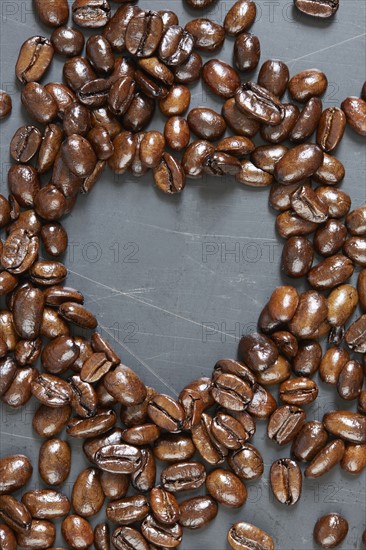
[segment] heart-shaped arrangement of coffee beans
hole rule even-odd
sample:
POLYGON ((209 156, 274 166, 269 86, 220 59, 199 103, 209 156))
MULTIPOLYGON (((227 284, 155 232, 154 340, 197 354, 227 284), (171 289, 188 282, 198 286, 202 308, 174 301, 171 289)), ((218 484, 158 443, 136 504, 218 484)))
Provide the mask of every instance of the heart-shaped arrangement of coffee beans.
MULTIPOLYGON (((257 81, 242 81, 242 74, 257 68, 260 56, 260 40, 248 31, 257 16, 254 0, 238 0, 227 12, 223 25, 206 18, 191 19, 183 29, 173 11, 147 11, 124 1, 113 14, 108 0, 75 0, 72 5, 74 28, 66 27, 70 11, 66 0, 34 0, 34 7, 42 23, 54 28, 51 37, 33 36, 22 45, 15 70, 22 87, 21 102, 33 122, 18 128, 9 146, 14 163, 8 172, 9 198, 0 195, 0 226, 7 231, 1 246, 0 294, 6 297, 6 306, 0 313, 0 397, 9 407, 20 408, 33 396, 40 402, 33 419, 33 429, 44 441, 39 452, 39 472, 46 488, 26 490, 19 499, 11 495, 29 482, 34 467, 24 454, 0 458, 0 550, 53 548, 56 537, 55 519, 62 518, 61 533, 66 544, 73 549, 89 549, 143 550, 178 547, 185 529, 199 529, 215 519, 220 505, 240 508, 247 500, 245 481, 258 479, 264 472, 263 456, 250 442, 256 430, 256 422, 267 420, 267 436, 281 447, 291 443, 291 456, 275 460, 268 474, 273 495, 282 505, 295 505, 301 498, 303 475, 298 463, 305 462, 304 478, 318 478, 337 465, 350 474, 359 475, 366 466, 366 390, 362 390, 365 373, 366 332, 366 312, 354 318, 357 306, 366 311, 366 268, 366 241, 366 205, 351 211, 350 195, 337 187, 346 174, 342 163, 331 154, 340 142, 347 122, 358 134, 366 136, 366 85, 358 97, 346 97, 341 106, 323 109, 320 97, 327 90, 327 75, 314 68, 291 76, 284 62, 268 59, 261 67, 257 81), (73 335, 73 326, 95 331, 98 320, 83 304, 83 294, 63 285, 68 269, 56 259, 66 251, 68 236, 59 219, 71 211, 79 193, 89 193, 108 166, 114 173, 141 176, 151 170, 155 184, 163 193, 180 193, 188 179, 208 175, 232 177, 234 184, 269 188, 269 203, 278 213, 275 227, 284 241, 282 269, 291 278, 307 277, 310 288, 299 294, 294 286, 277 287, 259 317, 258 331, 241 337, 239 359, 219 359, 210 378, 202 377, 185 386, 176 400, 147 386, 120 358, 99 332, 91 332, 89 338, 73 335), (352 410, 328 410, 320 422, 306 418, 305 406, 317 399, 318 387, 312 376, 318 369, 322 382, 333 385, 341 398, 356 403, 352 410), (57 488, 67 481, 71 464, 70 443, 58 437, 64 427, 69 438, 80 438, 90 466, 78 474, 70 499, 57 488), (203 107, 192 108, 184 118, 190 103, 190 84, 201 79, 212 94, 222 99, 222 114, 203 107), (234 67, 214 57, 204 64, 198 51, 216 52, 227 36, 234 37, 234 67), (41 84, 54 55, 64 56, 63 83, 41 84), (164 133, 146 129, 157 106, 167 118, 164 133), (89 519, 101 511, 106 499, 106 521, 92 528, 89 519), (186 491, 205 487, 206 495, 185 498, 186 491), (356 267, 359 271, 357 289, 348 282, 356 267), (86 39, 78 27, 97 30, 90 37, 86 39), (318 339, 327 337, 329 345, 324 355, 318 339), (279 385, 279 404, 271 394, 271 386, 279 385), (281 99, 287 89, 294 102, 284 104, 281 99), (258 132, 267 145, 256 146, 254 138, 258 132), (165 465, 157 482, 157 460, 165 465), (316 144, 306 141, 316 132, 316 144), (315 253, 323 258, 313 265, 315 253), (41 243, 46 257, 39 256, 41 243), (49 183, 40 183, 44 173, 49 183), (232 135, 222 137, 228 127, 232 135)), ((274 539, 258 526, 240 521, 229 528, 228 543, 235 550, 272 550, 274 539)), ((348 520, 331 510, 314 527, 314 541, 326 549, 340 545, 348 533, 348 520)), ((309 15, 328 18, 338 10, 338 0, 295 0, 295 7, 309 15)), ((0 119, 11 112, 10 96, 0 92, 0 119)), ((206 8, 213 0, 187 0, 191 8, 206 8)), ((359 540, 366 544, 366 532, 359 528, 359 540)))

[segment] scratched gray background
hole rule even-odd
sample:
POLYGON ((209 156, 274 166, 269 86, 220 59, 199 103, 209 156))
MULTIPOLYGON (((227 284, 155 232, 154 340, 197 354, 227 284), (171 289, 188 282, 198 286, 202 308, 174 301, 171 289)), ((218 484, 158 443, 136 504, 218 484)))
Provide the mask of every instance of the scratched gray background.
MULTIPOLYGON (((64 222, 71 242, 65 260, 69 273, 67 283, 85 293, 87 306, 98 316, 101 331, 116 347, 122 359, 158 390, 175 395, 192 378, 209 374, 218 357, 235 357, 240 334, 253 330, 261 309, 275 286, 285 280, 279 269, 281 246, 274 232, 274 214, 267 206, 268 190, 254 191, 240 186, 230 179, 207 178, 189 182, 181 197, 167 197, 154 190, 150 174, 139 180, 129 176, 117 177, 108 172, 89 196, 81 198, 73 212, 64 222)), ((211 527, 194 534, 186 532, 181 549, 227 549, 226 532, 232 523, 241 520, 252 522, 272 534, 279 550, 313 549, 312 531, 317 517, 329 511, 339 511, 349 520, 350 531, 342 549, 361 548, 360 535, 365 526, 365 478, 352 478, 336 468, 318 481, 305 481, 300 505, 288 509, 274 502, 268 488, 268 469, 274 458, 288 456, 289 447, 279 448, 264 438, 265 426, 259 422, 254 442, 264 454, 266 467, 262 480, 247 484, 249 496, 244 509, 233 511, 222 509, 211 527)), ((365 19, 366 3, 362 0, 342 0, 336 19, 319 22, 295 12, 291 0, 259 0, 257 20, 251 30, 261 38, 262 60, 277 56, 287 62, 292 75, 305 68, 316 67, 325 71, 330 81, 324 100, 326 106, 338 105, 347 95, 358 95, 365 77, 365 19)), ((1 192, 7 195, 6 174, 9 163, 8 144, 15 130, 26 119, 19 102, 19 89, 13 75, 19 47, 26 38, 35 34, 50 34, 36 21, 30 0, 1 0, 1 48, 0 87, 10 92, 14 102, 13 116, 1 124, 1 192)), ((0 454, 24 452, 36 463, 40 441, 32 435, 31 418, 37 404, 32 400, 21 412, 2 407, 0 454)), ((346 164, 347 174, 343 186, 352 196, 354 207, 365 203, 365 141, 349 129, 336 155, 346 164)), ((319 418, 338 402, 333 388, 322 385, 319 400, 307 409, 309 418, 319 418)), ((221 103, 199 85, 192 86, 192 106, 207 105, 220 109, 221 103)), ((69 482, 63 489, 68 494, 79 470, 86 465, 79 442, 72 441, 74 460, 69 482)), ((182 24, 199 13, 185 9, 181 0, 173 0, 167 5, 178 14, 182 24)), ((232 2, 221 1, 204 14, 221 23, 232 2)), ((215 56, 231 61, 233 40, 227 39, 224 48, 215 56)), ((61 72, 61 59, 56 59, 47 78, 59 81, 61 72)), ((163 129, 163 120, 157 114, 152 126, 163 129)), ((163 9, 167 3, 155 0, 154 9, 163 9)), ((32 485, 42 486, 35 470, 32 485)), ((341 407, 352 408, 355 404, 342 402, 341 407)))

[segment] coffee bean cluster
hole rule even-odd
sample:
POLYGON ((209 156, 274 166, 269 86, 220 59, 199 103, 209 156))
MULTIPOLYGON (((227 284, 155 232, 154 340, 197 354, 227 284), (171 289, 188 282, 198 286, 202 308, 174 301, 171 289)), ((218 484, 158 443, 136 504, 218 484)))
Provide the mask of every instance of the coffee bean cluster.
MULTIPOLYGON (((253 0, 238 0, 228 12, 222 25, 207 18, 192 19, 183 29, 173 11, 144 11, 135 4, 123 3, 113 15, 108 0, 75 0, 71 8, 75 26, 99 31, 86 40, 80 29, 67 27, 69 12, 67 0, 34 1, 41 23, 54 28, 50 39, 40 36, 29 38, 21 47, 15 73, 22 86, 21 102, 34 122, 18 128, 9 146, 14 163, 8 172, 9 197, 0 196, 0 226, 7 234, 0 248, 0 294, 6 297, 6 308, 0 312, 0 400, 15 409, 24 406, 33 395, 40 403, 33 419, 33 430, 44 440, 39 453, 38 471, 47 488, 26 491, 20 500, 11 495, 29 482, 34 467, 24 454, 0 458, 0 550, 52 548, 57 534, 52 519, 61 518, 64 543, 77 550, 93 546, 98 550, 143 550, 178 547, 185 529, 203 528, 216 517, 219 505, 240 508, 248 498, 245 481, 259 479, 264 470, 264 459, 252 443, 257 421, 267 420, 267 436, 280 446, 291 444, 291 456, 274 461, 270 470, 270 485, 277 502, 294 506, 301 498, 303 478, 298 462, 306 462, 304 478, 318 478, 339 464, 346 473, 360 474, 366 466, 366 390, 362 390, 365 373, 366 312, 352 322, 357 306, 366 311, 366 205, 351 211, 350 195, 338 188, 346 173, 341 162, 331 154, 342 138, 347 123, 359 134, 366 135, 366 86, 359 97, 348 97, 341 106, 324 109, 320 98, 327 88, 327 76, 317 69, 305 70, 290 78, 288 67, 280 60, 266 60, 260 69, 257 81, 242 81, 241 74, 256 69, 260 59, 259 39, 248 31, 257 16, 253 0), (188 179, 211 175, 230 178, 250 187, 269 187, 269 205, 278 212, 276 228, 283 240, 282 269, 291 278, 307 277, 310 289, 300 293, 289 284, 275 289, 259 318, 257 331, 240 339, 239 358, 218 360, 211 377, 192 381, 175 399, 146 386, 96 331, 97 319, 84 306, 83 294, 64 285, 68 269, 57 258, 65 252, 69 238, 59 219, 71 212, 79 193, 89 193, 108 165, 115 173, 142 176, 151 169, 156 186, 165 193, 181 193, 188 179), (317 398, 319 388, 311 376, 319 370, 322 382, 335 385, 341 399, 358 402, 358 412, 347 410, 328 411, 321 422, 307 419, 305 407, 317 398), (65 428, 67 436, 80 439, 89 466, 77 476, 70 499, 58 489, 69 477, 72 455, 68 441, 58 437, 65 428), (189 111, 190 84, 201 78, 209 90, 224 101, 221 113, 200 106, 189 111), (198 51, 216 52, 227 35, 234 37, 234 67, 213 56, 204 66, 198 51), (64 56, 63 83, 40 84, 55 55, 64 56), (146 129, 157 106, 167 118, 164 133, 146 129), (106 504, 106 520, 93 530, 89 521, 106 504), (206 496, 187 497, 185 492, 205 487, 206 496), (348 282, 356 267, 359 271, 357 289, 348 282), (330 346, 324 354, 318 340, 326 335, 330 346), (76 327, 91 331, 89 338, 74 335, 76 327), (258 132, 267 145, 256 146, 253 140, 258 132), (278 384, 280 404, 269 390, 278 384), (286 89, 294 102, 281 102, 286 89), (165 465, 157 481, 157 460, 165 465), (41 184, 42 174, 50 174, 49 183, 41 184), (40 258, 41 245, 50 259, 40 258), (307 142, 316 131, 316 143, 307 142), (223 137, 229 127, 233 135, 223 137)), ((275 548, 271 536, 255 526, 241 521, 230 528, 227 541, 234 550, 275 548)), ((319 519, 314 530, 315 541, 326 549, 341 544, 348 532, 348 522, 334 512, 319 519)), ((296 8, 315 17, 329 17, 339 8, 336 0, 295 0, 296 8)), ((6 92, 0 92, 0 119, 11 113, 11 101, 6 92)), ((208 7, 211 0, 188 0, 192 8, 208 7)))

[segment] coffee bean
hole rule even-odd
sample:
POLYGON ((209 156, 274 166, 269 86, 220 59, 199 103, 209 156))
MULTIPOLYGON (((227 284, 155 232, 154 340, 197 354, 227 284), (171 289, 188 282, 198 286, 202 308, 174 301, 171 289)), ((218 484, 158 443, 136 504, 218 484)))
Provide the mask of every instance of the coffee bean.
POLYGON ((322 423, 318 421, 310 421, 305 423, 295 438, 292 444, 291 451, 298 460, 305 461, 311 461, 325 446, 327 442, 328 436, 322 423))
POLYGON ((205 483, 206 477, 206 473, 204 465, 199 462, 192 461, 190 462, 180 462, 167 467, 161 472, 161 482, 164 489, 173 492, 179 492, 187 490, 192 490, 200 487, 205 483))
POLYGON ((295 143, 300 143, 311 137, 314 132, 317 128, 322 115, 322 103, 320 99, 316 97, 311 97, 306 103, 298 117, 295 124, 292 129, 289 136, 290 140, 295 143))
POLYGON ((236 37, 234 44, 234 62, 237 69, 242 72, 249 72, 254 70, 257 66, 259 62, 261 52, 259 39, 251 33, 243 32, 236 37))
POLYGON ((298 377, 284 382, 280 385, 279 392, 280 399, 285 403, 292 405, 303 405, 311 403, 317 398, 318 392, 318 388, 315 382, 305 377, 298 377))
POLYGON ((294 460, 283 458, 273 462, 270 471, 270 482, 272 491, 275 497, 280 503, 288 505, 295 505, 300 498, 302 489, 302 476, 300 468, 294 460))
POLYGON ((149 550, 149 546, 147 542, 141 533, 135 529, 127 526, 126 526, 116 528, 112 535, 112 543, 114 547, 118 550, 137 549, 145 550, 149 550))
POLYGON ((264 387, 258 384, 254 390, 253 397, 247 408, 247 412, 255 418, 262 419, 268 418, 274 411, 277 407, 277 402, 269 391, 264 387))
POLYGON ((295 361, 298 351, 299 347, 296 339, 290 332, 286 331, 276 331, 271 334, 271 338, 275 343, 280 353, 284 355, 289 359, 294 359, 295 361))
POLYGON ((324 151, 329 153, 335 149, 341 140, 345 131, 346 119, 344 112, 340 109, 336 107, 332 107, 325 110, 322 114, 317 132, 317 143, 322 149, 324 151))
POLYGON ((225 39, 225 31, 222 26, 210 19, 201 18, 189 20, 184 29, 194 37, 194 45, 197 50, 208 51, 215 51, 221 47, 225 39))
POLYGON ((347 239, 344 244, 344 251, 347 256, 356 264, 365 267, 366 265, 366 238, 358 237, 354 236, 347 239))
POLYGON ((51 42, 53 46, 56 53, 68 57, 72 57, 79 56, 83 49, 85 41, 84 35, 77 29, 65 26, 62 26, 55 29, 52 33, 51 38, 51 42))
POLYGON ((351 200, 348 194, 343 191, 339 189, 330 187, 329 185, 316 187, 316 193, 321 200, 327 205, 329 217, 337 218, 341 218, 345 216, 348 212, 350 208, 351 204, 351 200))
POLYGON ((131 481, 132 485, 136 491, 145 493, 151 490, 156 484, 156 462, 153 454, 151 448, 141 448, 141 463, 138 469, 131 474, 131 481))
POLYGON ((347 444, 343 457, 341 461, 341 468, 346 472, 353 475, 358 475, 363 471, 366 466, 366 444, 347 444))
POLYGON ((249 368, 255 372, 264 371, 275 362, 278 357, 278 350, 272 341, 265 335, 255 332, 242 338, 239 344, 239 352, 245 363, 249 368))
POLYGON ((364 137, 366 134, 366 101, 360 98, 354 97, 348 97, 342 102, 341 107, 344 112, 346 116, 347 122, 351 127, 355 131, 364 137))
POLYGON ((52 60, 54 52, 54 49, 51 43, 47 38, 40 36, 34 36, 24 42, 20 50, 15 70, 18 80, 24 84, 41 80, 48 68, 52 60))
POLYGON ((111 46, 107 39, 101 35, 95 35, 88 38, 86 45, 86 55, 95 71, 104 75, 108 74, 113 70, 115 62, 111 46))
POLYGON ((260 124, 258 120, 251 118, 238 108, 236 104, 235 98, 229 98, 224 104, 222 108, 222 115, 225 121, 232 131, 237 134, 241 136, 252 137, 258 132, 260 124))
POLYGON ((341 461, 344 453, 345 447, 344 442, 340 439, 335 439, 320 450, 311 461, 307 467, 304 472, 305 477, 316 478, 321 476, 328 472, 332 468, 341 461))
POLYGON ((104 495, 97 470, 93 468, 87 468, 80 473, 74 482, 71 500, 74 511, 79 515, 83 517, 89 517, 98 513, 102 507, 104 500, 104 495))
POLYGON ((280 183, 287 184, 292 184, 312 175, 321 165, 323 161, 323 152, 316 145, 310 144, 305 144, 303 145, 299 145, 289 150, 276 164, 274 173, 275 177, 280 183))
POLYGON ((292 98, 302 103, 304 103, 312 97, 317 97, 323 95, 327 88, 328 82, 325 74, 321 71, 317 69, 308 69, 297 74, 291 78, 288 84, 288 89, 292 98))
POLYGON ((362 315, 351 324, 347 330, 345 334, 345 339, 348 347, 357 352, 364 353, 366 348, 366 315, 362 315))
POLYGON ((92 544, 94 539, 93 530, 91 526, 87 520, 77 515, 72 514, 65 518, 62 523, 61 528, 62 535, 67 544, 71 546, 71 547, 75 546, 75 541, 77 541, 77 548, 81 549, 85 549, 89 548, 92 544))
POLYGON ((18 454, 16 455, 11 455, 0 458, 0 495, 13 492, 24 486, 28 482, 31 477, 33 470, 31 462, 25 455, 18 454))
POLYGON ((348 532, 348 522, 340 514, 333 513, 320 517, 314 528, 314 541, 323 548, 333 548, 339 545, 345 538, 348 532))
POLYGON ((174 68, 175 80, 176 83, 187 84, 195 82, 199 80, 202 66, 203 62, 201 56, 197 52, 193 51, 187 60, 179 66, 174 68))
POLYGON ((204 172, 210 175, 218 176, 222 176, 226 174, 238 176, 242 168, 240 161, 233 156, 223 152, 215 151, 215 152, 207 156, 204 162, 203 167, 204 172))
POLYGON ((338 254, 325 259, 315 266, 309 271, 308 278, 309 282, 313 288, 319 289, 327 289, 332 288, 347 281, 351 276, 354 270, 354 267, 351 260, 341 254, 338 254))
POLYGON ((74 23, 84 28, 99 28, 105 26, 109 19, 111 14, 110 4, 108 0, 75 0, 72 5, 72 16, 74 23))
POLYGON ((42 444, 39 454, 39 472, 42 479, 47 485, 59 485, 65 482, 70 472, 71 464, 71 450, 69 445, 66 441, 58 439, 49 439, 42 444))
POLYGON ((189 113, 187 119, 191 131, 200 138, 212 141, 220 138, 225 131, 226 127, 224 119, 217 113, 211 109, 205 108, 194 108, 189 113))
POLYGON ((189 145, 184 153, 182 160, 182 167, 187 177, 192 178, 197 178, 202 177, 203 171, 204 162, 206 158, 210 155, 214 153, 215 149, 213 144, 206 140, 196 140, 189 145))
POLYGON ((126 42, 126 48, 132 55, 136 55, 138 57, 147 57, 152 55, 157 48, 162 37, 163 29, 163 23, 159 13, 152 11, 142 12, 134 16, 129 22, 126 29, 126 34, 125 38, 126 42))
POLYGON ((149 504, 145 496, 141 495, 133 495, 135 496, 128 497, 115 501, 110 501, 106 509, 106 516, 111 522, 120 525, 129 525, 142 520, 147 516, 150 510, 149 504))
POLYGON ((42 124, 47 124, 56 118, 58 109, 57 104, 51 94, 47 90, 47 89, 36 82, 28 82, 22 91, 21 98, 22 104, 33 119, 42 124))
POLYGON ((133 406, 143 402, 146 396, 146 387, 137 375, 128 367, 121 364, 114 371, 110 372, 105 376, 104 381, 107 391, 119 401, 126 406, 133 406))
POLYGON ((210 464, 216 465, 223 462, 228 452, 224 445, 216 439, 211 429, 212 427, 212 417, 204 413, 201 418, 201 422, 192 428, 192 440, 197 450, 205 461, 210 464))
POLYGON ((75 92, 76 92, 86 84, 96 79, 96 75, 88 60, 83 57, 76 56, 66 61, 63 68, 63 75, 66 82, 69 87, 75 92))
POLYGON ((284 445, 290 442, 297 434, 301 429, 304 423, 306 417, 305 413, 301 408, 291 405, 285 405, 279 407, 270 417, 267 428, 267 433, 268 437, 280 445, 284 445))
POLYGON ((201 418, 201 416, 205 408, 205 402, 199 391, 194 390, 189 388, 184 388, 179 395, 179 401, 183 408, 185 413, 184 426, 187 429, 192 429, 192 427, 198 424, 201 418))
POLYGON ((43 489, 39 490, 33 490, 23 494, 22 498, 22 502, 30 512, 33 518, 38 519, 52 519, 61 517, 68 514, 70 510, 70 502, 66 495, 57 491, 49 489, 43 489))
POLYGON ((47 6, 47 8, 42 0, 34 0, 35 8, 37 16, 38 16, 43 24, 52 27, 58 27, 66 23, 69 15, 69 10, 67 0, 51 0, 47 6))
POLYGON ((173 462, 187 461, 191 459, 195 452, 195 447, 190 436, 182 434, 169 434, 161 436, 155 443, 153 450, 155 458, 165 462, 173 462))
POLYGON ((184 501, 180 504, 180 516, 179 521, 182 526, 189 529, 198 529, 204 527, 216 517, 218 512, 218 506, 214 499, 208 496, 192 498, 184 501))
POLYGON ((262 475, 264 470, 263 458, 257 448, 252 445, 245 443, 242 448, 230 454, 227 460, 229 465, 237 476, 242 479, 249 480, 256 479, 262 475))
POLYGON ((194 45, 195 45, 193 36, 189 32, 178 25, 173 25, 168 27, 162 36, 159 48, 159 57, 167 66, 179 66, 186 62, 189 58, 193 50, 194 45))
POLYGON ((286 139, 288 139, 293 128, 295 124, 298 119, 300 112, 297 106, 290 104, 283 104, 283 108, 284 114, 283 118, 281 122, 275 126, 269 124, 265 124, 261 125, 260 131, 262 138, 269 142, 274 144, 281 143, 286 139))
POLYGON ((352 443, 366 443, 365 428, 365 423, 366 425, 365 417, 360 414, 349 411, 332 411, 325 414, 323 420, 326 430, 336 437, 339 437, 352 443))
POLYGON ((178 17, 173 11, 167 10, 159 10, 158 12, 161 17, 162 18, 164 31, 165 31, 170 27, 174 25, 178 25, 179 23, 178 17))
POLYGON ((361 392, 363 381, 364 376, 362 366, 357 360, 353 360, 349 361, 345 364, 340 372, 338 379, 337 388, 339 394, 343 399, 348 400, 352 400, 357 398, 361 392))
POLYGON ((234 524, 230 529, 228 533, 228 542, 233 550, 245 550, 251 547, 256 547, 261 550, 274 550, 274 544, 273 540, 269 535, 259 528, 249 523, 240 522, 234 524))
POLYGON ((144 129, 149 123, 154 113, 155 107, 155 103, 152 98, 150 98, 141 92, 137 92, 134 97, 127 111, 124 115, 122 121, 124 127, 129 130, 135 133, 144 129))
POLYGON ((282 97, 282 96, 286 90, 289 78, 289 71, 287 65, 283 62, 279 60, 275 59, 271 60, 271 59, 264 62, 259 72, 258 77, 258 84, 266 89, 273 94, 278 97, 282 97))
POLYGON ((296 354, 293 359, 292 368, 296 375, 305 377, 312 376, 316 372, 319 367, 322 356, 322 349, 318 342, 311 341, 307 342, 305 341, 299 345, 298 350, 296 354))
POLYGON ((254 23, 256 16, 256 3, 252 0, 238 0, 231 7, 228 11, 226 15, 224 20, 224 24, 225 32, 230 36, 236 36, 246 30, 254 23))
POLYGON ((298 278, 307 274, 311 267, 313 261, 314 251, 310 241, 304 237, 300 236, 291 236, 285 243, 282 253, 282 268, 287 275, 298 278))
POLYGON ((118 474, 105 471, 101 471, 100 476, 100 480, 104 494, 107 498, 114 499, 119 499, 124 497, 127 493, 129 485, 129 476, 126 474, 118 474))
POLYGON ((230 410, 239 411, 243 411, 249 404, 253 396, 253 392, 249 384, 238 377, 237 375, 222 373, 215 377, 213 382, 212 393, 214 400, 222 406, 230 410))
POLYGON ((237 508, 242 506, 245 502, 247 498, 247 491, 242 481, 232 472, 220 468, 208 473, 206 481, 206 487, 209 494, 219 503, 232 508, 237 508))
POLYGON ((12 110, 12 101, 10 95, 6 92, 2 90, 0 90, 0 120, 2 120, 9 116, 12 110))
POLYGON ((307 15, 314 17, 321 18, 328 18, 334 15, 337 11, 339 7, 339 0, 294 0, 296 8, 307 15))
POLYGON ((310 337, 326 318, 328 308, 326 299, 315 290, 309 290, 300 295, 298 306, 294 316, 289 324, 289 328, 292 333, 299 338, 306 338, 310 337))
MULTIPOLYGON (((77 412, 83 412, 83 418, 72 418, 68 423, 67 428, 67 432, 70 436, 78 438, 85 438, 97 436, 106 432, 115 425, 117 419, 114 411, 101 409, 96 411, 95 395, 86 394, 85 390, 88 386, 87 383, 79 382, 80 386, 84 388, 84 395, 79 398, 72 403, 77 412)), ((74 388, 76 388, 74 382, 74 388)))
POLYGON ((141 454, 140 450, 132 446, 124 444, 107 444, 101 447, 95 454, 94 460, 97 466, 101 469, 108 472, 122 474, 131 474, 139 468, 141 464, 141 454))
POLYGON ((175 150, 180 151, 186 148, 189 142, 190 138, 190 132, 188 124, 186 120, 182 117, 172 117, 167 120, 164 129, 164 136, 167 144, 170 148, 175 150))
POLYGON ((44 305, 44 298, 41 290, 29 286, 21 288, 16 294, 13 309, 13 315, 14 325, 18 333, 23 339, 30 340, 37 338, 40 334, 41 325, 44 305))
POLYGON ((235 95, 235 99, 237 107, 248 116, 260 121, 260 122, 275 126, 281 122, 284 117, 284 107, 277 97, 261 86, 252 82, 246 82, 239 87, 235 95))
POLYGON ((167 395, 161 394, 153 397, 150 401, 148 407, 148 415, 158 426, 170 432, 181 432, 184 419, 184 411, 181 405, 176 401, 167 395))
POLYGON ((148 405, 152 397, 158 393, 152 388, 147 386, 146 389, 146 396, 144 400, 140 403, 136 405, 126 406, 121 406, 121 420, 127 427, 131 427, 146 422, 148 418, 147 409, 148 409, 148 405))
POLYGON ((50 407, 57 407, 67 405, 71 398, 71 389, 68 384, 68 383, 54 375, 45 373, 38 376, 32 383, 32 393, 41 403, 50 407))
POLYGON ((170 194, 180 193, 185 187, 185 175, 182 166, 178 160, 168 153, 163 153, 160 163, 154 168, 153 174, 155 183, 158 188, 165 193, 170 194))
POLYGON ((97 550, 109 550, 110 546, 110 534, 109 527, 107 523, 100 523, 95 526, 94 533, 94 545, 97 550))
POLYGON ((19 128, 15 133, 10 144, 10 152, 13 159, 18 162, 26 163, 32 159, 37 152, 42 141, 42 136, 40 131, 35 126, 27 125, 19 128))
POLYGON ((3 523, 1 524, 0 525, 0 546, 1 550, 16 550, 17 548, 17 542, 16 540, 14 531, 9 527, 5 524, 3 523))
POLYGON ((212 59, 203 65, 202 77, 205 83, 214 94, 220 97, 229 98, 234 96, 237 88, 240 86, 240 78, 236 71, 229 65, 218 59, 212 59))
POLYGON ((31 527, 32 518, 29 511, 24 504, 18 501, 15 497, 8 495, 0 495, 0 518, 11 528, 18 533, 25 531, 30 531, 31 527))
POLYGON ((41 437, 51 438, 59 434, 66 425, 71 415, 71 408, 69 405, 65 405, 55 408, 49 407, 45 405, 40 405, 33 417, 32 426, 36 433, 41 437))

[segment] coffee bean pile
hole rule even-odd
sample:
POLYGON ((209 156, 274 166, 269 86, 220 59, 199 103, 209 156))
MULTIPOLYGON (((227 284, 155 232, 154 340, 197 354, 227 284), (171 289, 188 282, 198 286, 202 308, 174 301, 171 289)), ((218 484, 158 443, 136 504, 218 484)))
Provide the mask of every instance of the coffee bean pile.
MULTIPOLYGON (((0 245, 0 294, 6 298, 6 308, 0 312, 0 398, 8 407, 21 408, 33 395, 40 403, 33 419, 33 430, 44 440, 39 452, 39 474, 47 488, 26 491, 20 500, 11 495, 29 482, 34 467, 25 455, 5 456, 0 461, 0 549, 51 549, 57 534, 52 520, 62 518, 62 537, 70 548, 106 550, 142 550, 178 547, 185 529, 199 529, 215 519, 220 505, 240 508, 247 500, 245 481, 259 479, 265 470, 262 455, 250 442, 259 420, 267 420, 267 436, 280 446, 291 444, 291 456, 275 460, 270 469, 270 485, 277 502, 291 506, 301 499, 303 475, 298 462, 306 462, 304 478, 319 478, 338 464, 348 474, 359 475, 366 466, 366 392, 363 388, 366 366, 366 205, 351 210, 351 197, 337 187, 346 175, 343 165, 332 153, 341 141, 347 123, 361 135, 366 136, 366 83, 359 97, 347 97, 340 107, 323 108, 321 98, 327 88, 327 76, 318 69, 305 70, 291 77, 287 65, 279 60, 266 60, 259 70, 258 81, 242 81, 242 74, 258 67, 261 42, 247 30, 257 17, 253 0, 238 0, 227 13, 223 25, 206 18, 192 19, 183 29, 173 11, 145 11, 135 4, 123 3, 113 14, 108 0, 74 0, 71 15, 76 26, 99 31, 87 39, 79 29, 67 27, 69 8, 66 0, 34 0, 41 23, 54 28, 51 38, 32 36, 21 47, 15 73, 22 85, 21 100, 32 121, 15 131, 9 148, 14 163, 8 172, 9 198, 0 195, 0 226, 7 233, 0 245), (277 211, 276 228, 283 240, 282 269, 291 278, 307 277, 310 289, 300 293, 290 284, 275 289, 259 318, 258 331, 242 337, 239 346, 239 359, 219 359, 210 378, 202 377, 187 385, 176 400, 147 386, 119 357, 107 341, 95 331, 98 322, 78 290, 63 286, 68 270, 57 258, 67 249, 68 236, 59 219, 72 211, 79 193, 89 193, 108 166, 114 173, 141 176, 151 170, 156 186, 165 193, 181 193, 188 179, 210 175, 228 178, 246 186, 269 188, 269 204, 277 211), (307 420, 305 407, 318 397, 318 387, 312 376, 318 369, 323 383, 334 385, 341 399, 357 402, 357 410, 328 410, 321 421, 307 420), (77 476, 70 499, 58 489, 69 477, 72 459, 69 442, 58 437, 65 428, 67 436, 83 440, 83 451, 90 465, 77 476), (190 84, 201 78, 209 91, 223 100, 222 113, 201 107, 190 108, 190 84), (213 56, 204 66, 198 51, 216 52, 228 35, 234 37, 234 67, 213 56), (64 56, 63 83, 41 83, 55 55, 64 56), (163 133, 147 129, 157 106, 167 119, 163 133), (93 528, 88 520, 102 510, 106 500, 106 521, 93 528), (205 486, 207 495, 185 498, 186 492, 205 486), (76 326, 91 332, 89 338, 72 334, 76 326), (348 283, 356 268, 359 272, 357 288, 348 283), (318 339, 327 337, 329 345, 324 355, 318 339), (271 394, 271 386, 279 385, 279 404, 271 394), (164 464, 159 482, 156 478, 157 460, 164 464), (286 89, 294 102, 281 102, 286 89), (254 144, 257 133, 268 145, 254 144), (43 174, 51 176, 45 186, 40 182, 43 174), (40 259, 41 244, 49 259, 40 259), (352 320, 358 305, 363 313, 352 320), (316 144, 308 141, 316 131, 316 144), (234 135, 223 137, 228 128, 234 135)), ((255 526, 241 521, 230 528, 227 541, 234 550, 274 549, 273 537, 255 526)), ((334 511, 319 519, 314 529, 315 541, 326 549, 340 544, 346 537, 349 523, 334 511)), ((298 9, 316 17, 331 17, 339 6, 337 0, 294 0, 298 9)), ((12 111, 9 95, 0 92, 0 119, 12 111)), ((188 0, 192 8, 207 8, 211 0, 188 0)))

